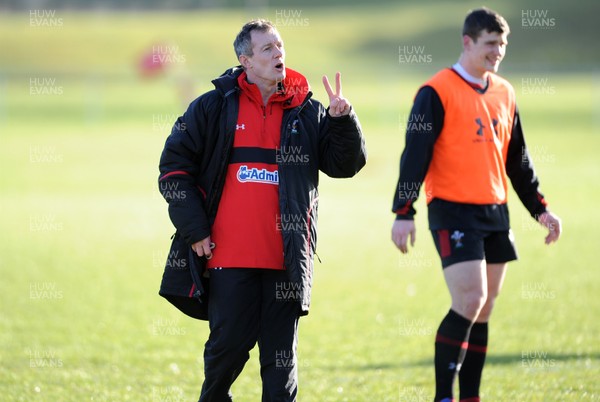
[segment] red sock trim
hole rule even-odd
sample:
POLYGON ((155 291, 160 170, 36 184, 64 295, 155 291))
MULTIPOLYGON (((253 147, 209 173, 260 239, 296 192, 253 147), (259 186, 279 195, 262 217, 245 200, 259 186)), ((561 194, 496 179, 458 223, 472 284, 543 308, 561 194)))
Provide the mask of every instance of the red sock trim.
POLYGON ((480 398, 478 397, 468 397, 470 398, 460 399, 460 402, 480 402, 480 398))
POLYGON ((481 353, 483 354, 487 353, 487 346, 483 346, 474 344, 473 343, 469 343, 468 346, 468 351, 472 351, 477 353, 481 353))
POLYGON ((437 334, 435 340, 436 342, 448 344, 454 346, 459 346, 463 349, 467 349, 469 347, 469 343, 465 341, 461 342, 450 338, 444 337, 443 335, 437 334))

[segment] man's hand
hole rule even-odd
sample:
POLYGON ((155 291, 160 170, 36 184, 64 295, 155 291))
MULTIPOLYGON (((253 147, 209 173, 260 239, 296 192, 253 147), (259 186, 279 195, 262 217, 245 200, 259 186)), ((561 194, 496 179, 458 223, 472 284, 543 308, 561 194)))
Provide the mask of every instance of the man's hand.
POLYGON ((410 235, 411 242, 410 243, 413 248, 416 238, 416 230, 414 220, 395 220, 392 229, 392 240, 394 243, 400 250, 404 254, 408 252, 407 242, 410 235))
POLYGON ((342 92, 341 75, 338 71, 336 74, 336 89, 334 93, 326 75, 324 75, 322 80, 328 95, 330 103, 329 108, 329 116, 336 117, 345 116, 349 114, 351 109, 351 105, 346 98, 343 97, 342 92))
POLYGON ((205 256, 208 261, 212 258, 212 249, 216 246, 211 242, 210 235, 204 239, 195 243, 191 246, 194 252, 200 257, 205 256))
POLYGON ((537 219, 539 223, 548 228, 549 232, 545 239, 545 244, 550 244, 558 240, 562 232, 562 226, 560 218, 556 215, 551 212, 547 211, 539 215, 537 219))

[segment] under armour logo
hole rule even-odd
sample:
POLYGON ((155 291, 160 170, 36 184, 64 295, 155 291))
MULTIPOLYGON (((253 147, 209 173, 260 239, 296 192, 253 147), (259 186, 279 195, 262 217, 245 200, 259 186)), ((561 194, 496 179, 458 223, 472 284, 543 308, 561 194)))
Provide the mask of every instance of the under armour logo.
POLYGON ((483 130, 485 127, 482 122, 480 118, 476 118, 475 121, 478 124, 479 128, 477 131, 477 135, 482 136, 483 136, 483 130))
POLYGON ((245 124, 236 124, 236 130, 245 130, 245 124))

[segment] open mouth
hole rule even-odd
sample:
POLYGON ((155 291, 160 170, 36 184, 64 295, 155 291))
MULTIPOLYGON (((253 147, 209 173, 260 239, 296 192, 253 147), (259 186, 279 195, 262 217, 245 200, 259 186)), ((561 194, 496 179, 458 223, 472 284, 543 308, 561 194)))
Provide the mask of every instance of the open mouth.
POLYGON ((278 71, 282 72, 284 69, 284 65, 283 63, 279 63, 275 65, 275 69, 278 71))

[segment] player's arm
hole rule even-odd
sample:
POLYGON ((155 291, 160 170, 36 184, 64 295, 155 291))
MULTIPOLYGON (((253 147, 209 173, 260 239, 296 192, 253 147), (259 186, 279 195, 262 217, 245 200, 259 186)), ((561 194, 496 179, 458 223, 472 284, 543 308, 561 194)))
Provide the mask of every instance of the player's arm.
POLYGON ((407 124, 405 147, 401 157, 399 177, 394 195, 392 211, 397 215, 392 228, 392 240, 403 253, 407 253, 407 242, 409 238, 414 246, 415 237, 414 216, 416 212, 414 205, 418 198, 422 184, 432 158, 434 145, 443 127, 444 111, 440 98, 433 88, 426 86, 419 90, 415 99, 407 124))
POLYGON ((506 162, 506 172, 515 190, 521 201, 533 218, 539 222, 549 230, 546 242, 548 244, 558 240, 562 230, 560 218, 547 209, 547 203, 543 195, 539 190, 539 181, 537 176, 525 142, 518 108, 515 113, 511 139, 509 143, 506 162))
POLYGON ((198 98, 190 106, 184 115, 178 118, 166 142, 160 158, 159 168, 160 172, 159 181, 159 190, 169 205, 169 215, 173 224, 179 233, 190 246, 205 239, 209 244, 210 227, 204 207, 204 190, 198 188, 196 180, 199 174, 199 157, 203 152, 203 144, 202 135, 207 131, 204 125, 205 118, 203 108, 202 98, 198 98))

